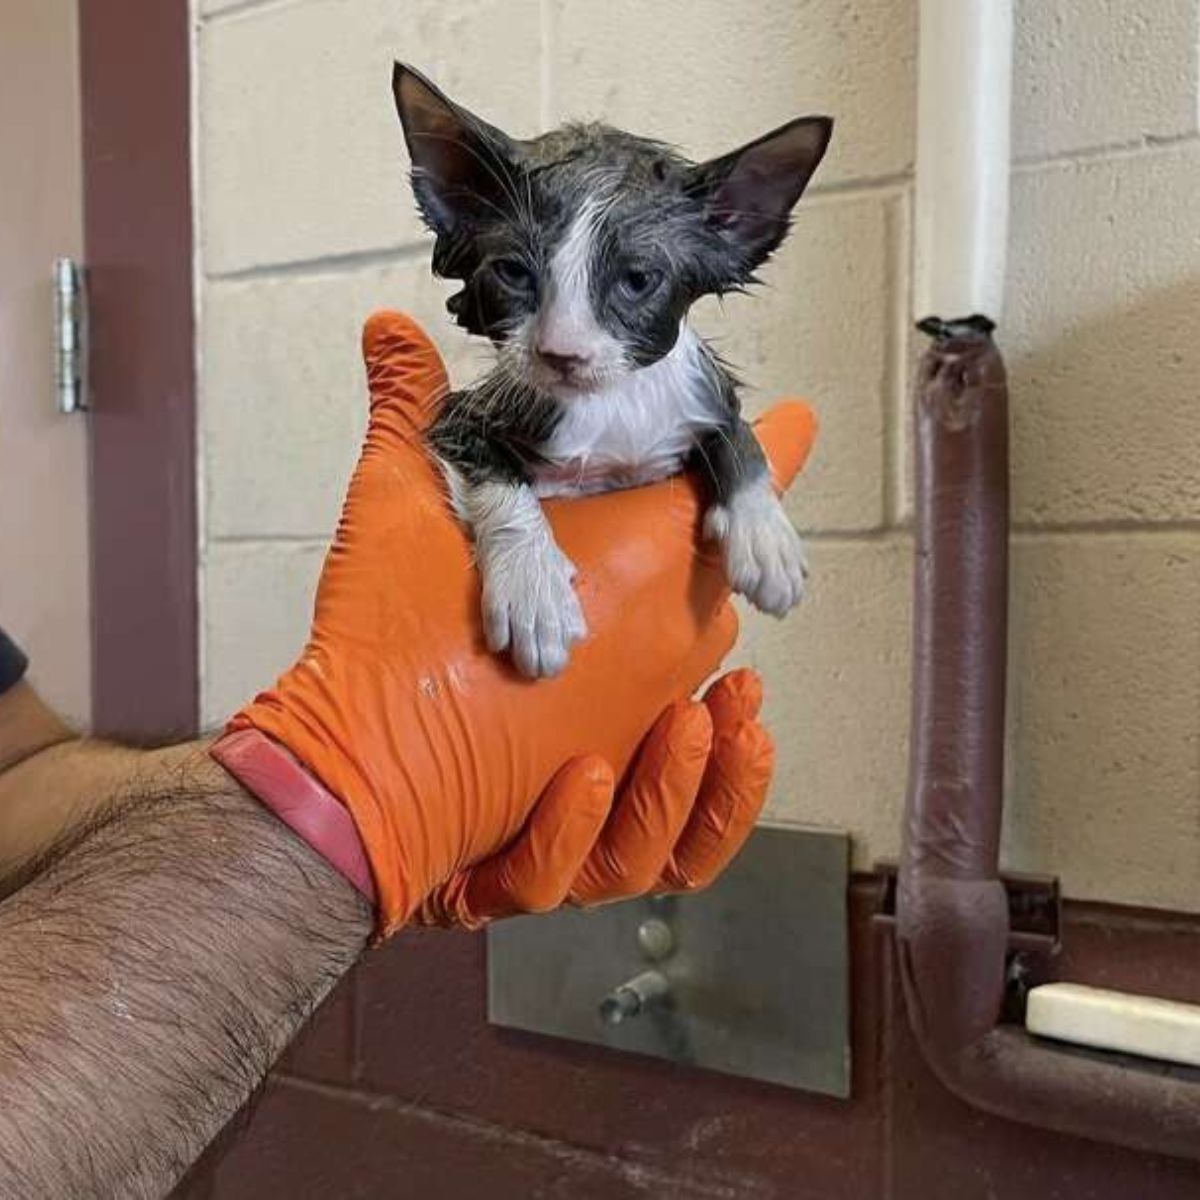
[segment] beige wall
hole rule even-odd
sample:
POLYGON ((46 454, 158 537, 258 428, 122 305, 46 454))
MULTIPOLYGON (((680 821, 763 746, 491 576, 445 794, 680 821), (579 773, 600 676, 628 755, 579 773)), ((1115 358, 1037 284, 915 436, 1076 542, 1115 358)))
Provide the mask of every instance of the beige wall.
POLYGON ((76 0, 0 0, 0 620, 31 654, 31 678, 51 703, 83 726, 90 717, 89 566, 86 417, 57 412, 52 355, 52 261, 59 256, 82 257, 82 181, 76 0))
MULTIPOLYGON (((569 115, 599 115, 711 155, 802 111, 829 110, 839 119, 833 151, 762 294, 703 317, 757 386, 751 406, 789 390, 812 397, 824 427, 814 464, 790 500, 797 524, 813 532, 814 598, 785 624, 748 618, 741 654, 767 674, 781 763, 769 817, 851 829, 860 866, 896 852, 905 770, 909 585, 908 384, 915 349, 908 306, 916 0, 609 0, 263 0, 199 0, 197 43, 203 366, 205 713, 213 721, 287 662, 303 637, 311 589, 363 421, 357 327, 374 305, 409 307, 430 323, 461 372, 473 357, 449 326, 410 205, 387 79, 393 55, 417 62, 459 98, 522 134, 569 115)), ((1070 894, 1200 910, 1200 237, 1197 55, 1200 0, 1021 0, 1018 12, 1012 272, 1003 339, 1013 377, 1016 542, 1009 865, 1061 873, 1070 894)))

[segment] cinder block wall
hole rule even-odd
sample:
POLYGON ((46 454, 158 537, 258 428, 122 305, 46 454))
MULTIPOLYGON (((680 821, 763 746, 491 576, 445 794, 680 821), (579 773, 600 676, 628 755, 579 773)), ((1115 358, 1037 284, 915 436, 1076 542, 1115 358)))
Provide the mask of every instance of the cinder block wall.
MULTIPOLYGON (((784 624, 747 618, 741 656, 764 670, 782 759, 769 819, 849 828, 861 867, 896 852, 905 771, 910 539, 908 391, 918 339, 909 332, 916 0, 655 0, 453 0, 196 0, 197 217, 199 227, 204 715, 213 723, 288 663, 303 640, 314 582, 364 422, 357 344, 361 318, 382 304, 409 309, 430 324, 461 378, 481 359, 451 329, 408 195, 387 77, 393 56, 420 64, 457 97, 517 133, 532 133, 566 116, 599 116, 675 141, 697 156, 720 152, 799 112, 825 110, 839 118, 834 149, 763 292, 702 316, 755 385, 752 408, 783 392, 810 396, 824 427, 814 463, 790 500, 797 523, 812 533, 813 599, 784 624)), ((1200 165, 1197 0, 1022 0, 1018 8, 1011 274, 1002 338, 1012 374, 1016 541, 1013 588, 1011 765, 1007 856, 1010 867, 1060 872, 1070 895, 1200 911, 1200 165)))

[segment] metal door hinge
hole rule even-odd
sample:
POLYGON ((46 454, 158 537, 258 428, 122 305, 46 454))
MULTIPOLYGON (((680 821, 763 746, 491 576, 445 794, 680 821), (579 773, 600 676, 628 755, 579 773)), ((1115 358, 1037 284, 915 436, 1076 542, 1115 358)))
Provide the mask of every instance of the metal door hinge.
POLYGON ((87 370, 88 362, 88 323, 86 277, 84 267, 69 258, 59 258, 54 262, 54 311, 55 377, 57 404, 60 412, 69 413, 87 410, 89 406, 87 370))

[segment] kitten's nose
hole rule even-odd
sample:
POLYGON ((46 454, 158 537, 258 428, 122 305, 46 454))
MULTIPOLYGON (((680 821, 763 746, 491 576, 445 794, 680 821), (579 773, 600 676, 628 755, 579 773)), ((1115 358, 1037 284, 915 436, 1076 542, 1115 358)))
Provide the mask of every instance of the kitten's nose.
POLYGON ((567 378, 585 369, 591 360, 584 355, 551 350, 538 346, 537 351, 538 358, 562 377, 567 378))

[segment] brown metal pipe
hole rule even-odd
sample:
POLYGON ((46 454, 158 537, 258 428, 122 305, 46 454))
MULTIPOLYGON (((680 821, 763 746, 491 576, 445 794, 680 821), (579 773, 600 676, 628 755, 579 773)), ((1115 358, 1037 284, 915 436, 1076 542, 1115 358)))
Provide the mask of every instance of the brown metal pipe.
POLYGON ((898 958, 910 1023, 926 1060, 945 1086, 969 1103, 999 1116, 1066 1133, 1182 1157, 1200 1158, 1200 1085, 1161 1066, 1129 1067, 1108 1056, 1057 1049, 1012 1026, 997 1027, 1005 986, 1008 908, 997 865, 1002 814, 1007 614, 1008 495, 1007 385, 1002 357, 980 324, 940 329, 922 362, 916 408, 917 505, 910 771, 897 895, 896 929, 898 958))

